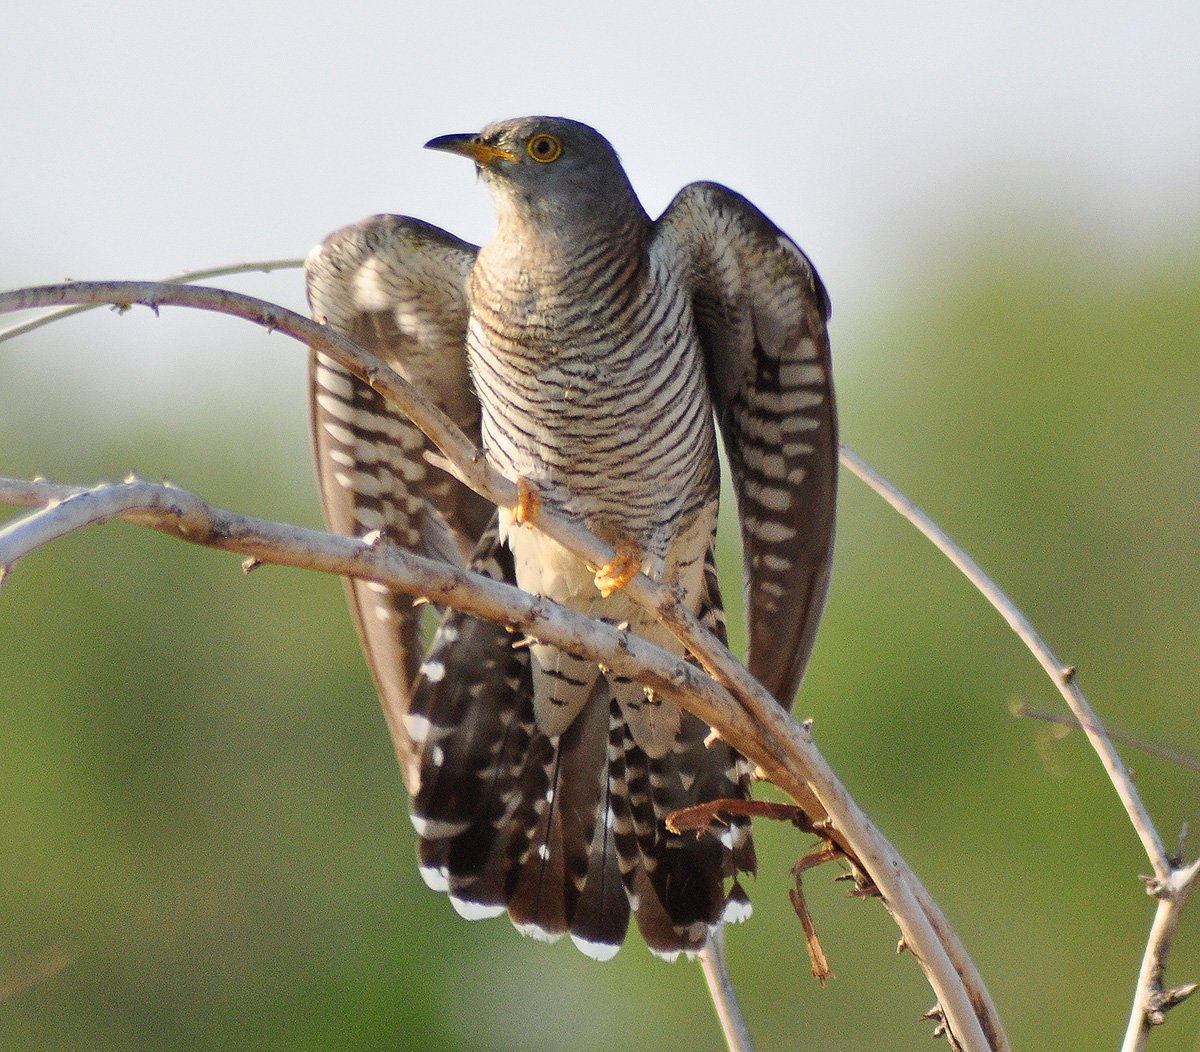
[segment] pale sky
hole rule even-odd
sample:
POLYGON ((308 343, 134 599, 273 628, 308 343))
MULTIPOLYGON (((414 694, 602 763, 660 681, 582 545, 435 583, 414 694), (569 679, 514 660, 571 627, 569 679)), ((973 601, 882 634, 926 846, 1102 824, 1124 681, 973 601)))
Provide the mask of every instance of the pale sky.
MULTIPOLYGON (((0 286, 80 278, 144 278, 246 258, 301 255, 331 229, 380 210, 414 214, 478 242, 491 230, 491 203, 465 163, 420 149, 435 134, 476 129, 497 118, 545 111, 595 124, 616 145, 648 210, 657 214, 684 183, 703 177, 725 182, 752 199, 808 251, 833 294, 835 353, 854 366, 854 334, 887 297, 952 252, 973 227, 1066 225, 1108 252, 1133 255, 1196 239, 1200 224, 1200 6, 1193 0, 1132 5, 1083 2, 807 3, 719 3, 554 3, 350 2, 53 4, 16 0, 7 7, 0 39, 0 231, 5 249, 0 286)), ((145 322, 101 312, 0 348, 20 381, 52 358, 91 392, 114 398, 113 412, 149 411, 206 383, 231 392, 240 378, 264 405, 297 397, 304 359, 226 323, 179 318, 145 322), (276 402, 255 388, 283 364, 291 378, 276 402)), ((301 306, 300 279, 293 274, 238 286, 301 306)))

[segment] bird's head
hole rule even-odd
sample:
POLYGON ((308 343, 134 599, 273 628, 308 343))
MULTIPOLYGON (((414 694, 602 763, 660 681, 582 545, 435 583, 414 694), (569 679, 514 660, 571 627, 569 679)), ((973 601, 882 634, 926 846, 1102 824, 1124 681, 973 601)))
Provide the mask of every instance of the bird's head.
POLYGON ((611 222, 613 218, 641 209, 614 149, 601 134, 586 124, 560 117, 533 116, 495 122, 477 133, 443 135, 426 143, 426 148, 462 155, 474 161, 478 171, 489 184, 502 222, 507 218, 556 226, 595 221, 611 222))

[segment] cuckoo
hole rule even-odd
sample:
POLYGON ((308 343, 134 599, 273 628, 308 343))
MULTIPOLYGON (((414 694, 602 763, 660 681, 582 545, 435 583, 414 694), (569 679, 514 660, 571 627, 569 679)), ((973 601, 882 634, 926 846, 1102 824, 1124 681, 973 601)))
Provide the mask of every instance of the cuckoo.
MULTIPOLYGON (((500 513, 438 468, 425 437, 369 388, 321 354, 310 363, 313 430, 323 502, 330 528, 355 535, 376 531, 393 543, 469 566, 594 617, 621 624, 677 654, 681 645, 622 592, 637 570, 676 587, 691 609, 723 636, 724 622, 714 558, 722 438, 741 524, 751 672, 789 708, 810 653, 829 582, 835 505, 837 439, 827 327, 830 302, 814 268, 795 243, 743 197, 713 182, 687 185, 656 221, 645 213, 610 143, 591 127, 563 118, 527 117, 432 140, 427 147, 468 158, 490 189, 499 220, 495 235, 481 249, 417 219, 381 214, 333 233, 307 260, 308 293, 314 316, 371 349, 438 403, 520 489, 516 513, 500 513), (613 545, 618 556, 604 568, 588 567, 535 529, 543 507, 573 518, 613 545)), ((453 611, 445 615, 424 658, 419 610, 378 583, 352 582, 351 605, 410 789, 422 876, 469 919, 508 914, 520 931, 548 941, 568 932, 583 952, 603 960, 618 951, 632 914, 650 950, 668 959, 703 948, 711 925, 747 916, 750 904, 736 879, 756 866, 746 822, 703 835, 670 833, 663 817, 681 806, 749 794, 749 764, 696 718, 581 656, 538 642, 524 647, 507 629, 453 611)))

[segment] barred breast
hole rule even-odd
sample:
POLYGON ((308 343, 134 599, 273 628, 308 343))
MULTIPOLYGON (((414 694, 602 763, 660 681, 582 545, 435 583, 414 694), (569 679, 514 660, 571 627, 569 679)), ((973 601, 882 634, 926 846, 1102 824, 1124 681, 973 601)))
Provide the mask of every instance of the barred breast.
POLYGON ((639 541, 647 551, 661 559, 673 534, 705 505, 715 501, 718 479, 712 412, 697 338, 685 293, 665 260, 647 250, 645 234, 632 222, 565 253, 560 246, 513 245, 500 236, 482 250, 472 274, 470 289, 469 363, 482 408, 483 443, 497 467, 512 479, 520 475, 535 483, 546 503, 579 516, 600 534, 622 533, 639 541))

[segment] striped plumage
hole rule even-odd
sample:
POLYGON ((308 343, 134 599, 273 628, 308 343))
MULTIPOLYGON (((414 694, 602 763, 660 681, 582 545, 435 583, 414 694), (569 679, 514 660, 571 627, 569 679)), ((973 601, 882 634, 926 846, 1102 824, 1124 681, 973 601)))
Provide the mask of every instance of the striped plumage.
MULTIPOLYGON (((340 231, 311 255, 306 269, 313 316, 378 352, 390 365, 429 394, 474 440, 479 438, 479 409, 468 379, 464 350, 467 276, 475 259, 475 247, 419 220, 381 215, 340 231)), ((433 448, 416 426, 387 406, 378 394, 325 357, 315 354, 310 363, 310 404, 315 452, 324 511, 331 530, 356 536, 379 530, 394 542, 436 558, 465 561, 495 510, 470 490, 426 462, 425 453, 433 448)), ((377 687, 408 788, 415 792, 417 752, 404 721, 422 652, 419 616, 409 597, 390 592, 371 582, 347 581, 347 589, 361 641, 377 687)))
MULTIPOLYGON (((784 705, 790 705, 808 657, 827 588, 835 504, 836 436, 827 336, 828 301, 813 268, 795 245, 745 200, 714 183, 687 186, 657 222, 646 216, 609 144, 590 127, 558 118, 536 117, 498 123, 477 136, 446 136, 428 145, 472 158, 492 189, 499 220, 495 238, 479 250, 415 220, 381 216, 334 234, 309 257, 309 293, 315 316, 368 343, 447 408, 509 478, 522 479, 542 501, 638 556, 642 570, 677 586, 691 608, 724 633, 713 555, 719 478, 714 411, 724 438, 742 522, 752 670, 784 705)), ((675 808, 750 792, 746 762, 721 741, 706 748, 707 726, 634 684, 547 644, 517 645, 506 629, 450 612, 410 687, 419 627, 405 600, 369 584, 351 588, 360 630, 408 776, 423 876, 469 918, 506 912, 525 933, 551 939, 567 931, 590 956, 609 957, 622 943, 631 910, 650 948, 664 957, 702 949, 711 925, 749 912, 735 877, 755 867, 747 825, 700 837, 669 834, 662 819, 675 808)), ((479 501, 422 460, 423 444, 362 385, 324 361, 313 372, 314 429, 323 497, 332 527, 349 533, 381 528, 391 540, 453 558, 473 545, 475 568, 681 651, 671 636, 618 589, 602 596, 598 576, 540 533, 501 516, 486 529, 479 501)))

